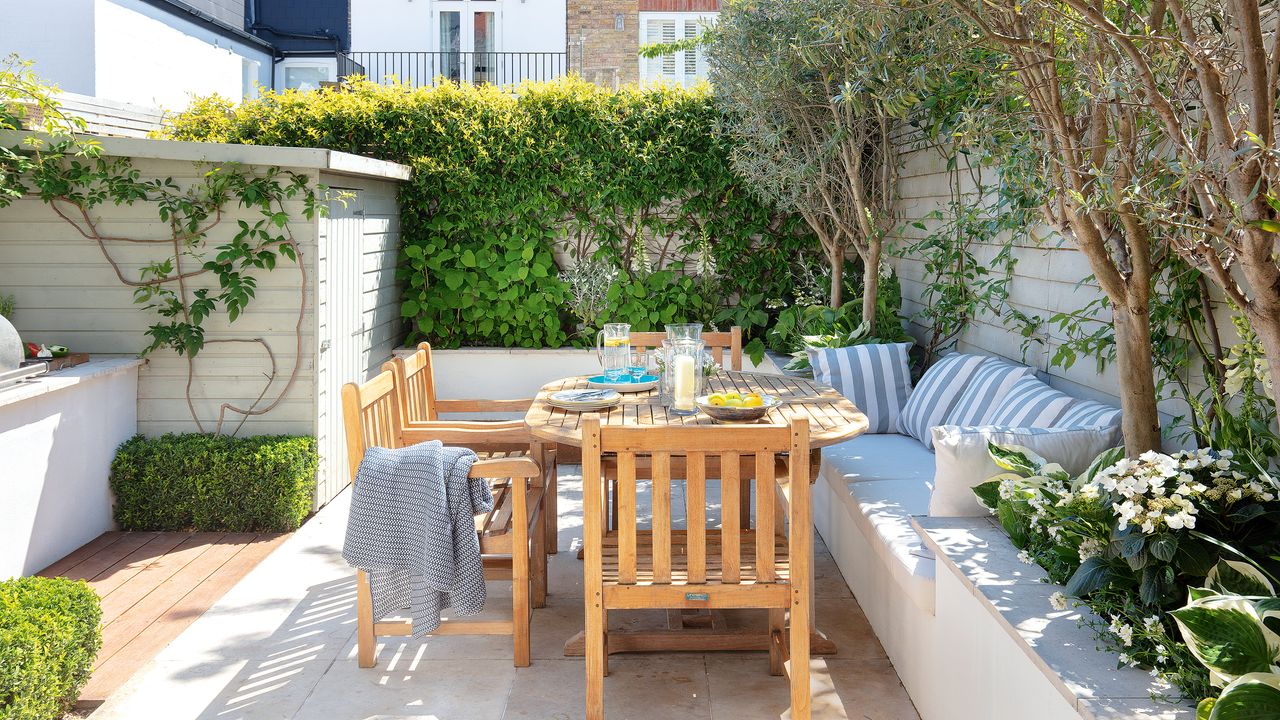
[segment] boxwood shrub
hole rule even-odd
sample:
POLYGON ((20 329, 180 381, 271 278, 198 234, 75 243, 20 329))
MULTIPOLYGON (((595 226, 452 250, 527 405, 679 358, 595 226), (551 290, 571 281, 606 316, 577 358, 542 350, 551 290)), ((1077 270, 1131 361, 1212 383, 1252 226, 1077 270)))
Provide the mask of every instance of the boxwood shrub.
POLYGON ((154 438, 135 436, 120 447, 112 464, 111 486, 116 497, 115 520, 123 530, 291 531, 299 526, 311 509, 318 464, 317 446, 314 437, 294 436, 259 436, 239 438, 207 434, 168 434, 154 438))
POLYGON ((0 582, 0 720, 55 720, 71 708, 88 678, 92 664, 101 645, 99 598, 86 582, 59 578, 23 577, 0 582))

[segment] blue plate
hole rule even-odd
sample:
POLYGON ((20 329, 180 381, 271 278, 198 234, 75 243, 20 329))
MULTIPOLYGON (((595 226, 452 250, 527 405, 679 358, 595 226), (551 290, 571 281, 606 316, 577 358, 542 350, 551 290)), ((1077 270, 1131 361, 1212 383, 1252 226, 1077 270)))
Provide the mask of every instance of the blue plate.
POLYGON ((630 375, 624 375, 616 381, 609 381, 603 374, 586 378, 589 386, 595 388, 606 388, 615 390, 622 393, 642 392, 654 388, 659 380, 657 375, 646 375, 634 380, 630 375))

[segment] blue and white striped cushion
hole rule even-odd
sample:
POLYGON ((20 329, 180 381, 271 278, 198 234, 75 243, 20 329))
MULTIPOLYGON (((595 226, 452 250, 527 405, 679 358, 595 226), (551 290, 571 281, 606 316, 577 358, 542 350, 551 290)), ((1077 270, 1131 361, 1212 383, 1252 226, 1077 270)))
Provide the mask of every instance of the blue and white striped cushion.
POLYGON ((1074 427, 1108 427, 1121 425, 1121 410, 1117 408, 1090 400, 1075 400, 1054 426, 1063 428, 1074 427))
POLYGON ((943 424, 972 376, 987 358, 983 356, 954 353, 942 358, 926 371, 915 389, 909 397, 899 416, 897 428, 900 433, 916 438, 928 448, 932 449, 933 438, 931 428, 943 424))
POLYGON ((996 410, 1013 387, 1022 379, 1034 377, 1034 370, 1028 367, 1011 363, 995 358, 989 358, 975 371, 946 419, 945 425, 972 426, 989 425, 996 410))
POLYGON ((996 409, 989 421, 984 424, 1000 427, 1025 428, 1051 428, 1060 427, 1058 421, 1075 400, 1071 397, 1047 385, 1034 377, 1026 377, 1017 381, 996 409))
POLYGON ((868 418, 869 426, 868 433, 881 434, 894 432, 901 409, 911 391, 910 374, 908 368, 908 351, 912 343, 859 345, 835 349, 809 348, 808 353, 816 382, 830 385, 856 405, 868 418))

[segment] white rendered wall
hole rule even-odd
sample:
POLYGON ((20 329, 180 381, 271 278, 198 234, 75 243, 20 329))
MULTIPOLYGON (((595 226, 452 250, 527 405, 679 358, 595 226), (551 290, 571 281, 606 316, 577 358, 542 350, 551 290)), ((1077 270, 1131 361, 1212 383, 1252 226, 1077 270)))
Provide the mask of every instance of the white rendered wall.
POLYGON ((0 0, 0 56, 16 53, 24 59, 35 62, 34 71, 47 82, 57 84, 64 91, 93 96, 95 90, 95 77, 92 51, 94 44, 94 11, 97 0, 57 0, 56 22, 52 19, 49 4, 24 0, 0 0))
POLYGON ((238 100, 244 95, 244 59, 258 61, 259 82, 269 85, 271 59, 266 52, 246 46, 174 17, 138 0, 96 0, 96 34, 95 95, 114 100, 173 110, 185 109, 192 97, 216 94, 238 100))
POLYGON ((434 17, 438 10, 493 11, 498 13, 499 38, 497 52, 564 52, 565 46, 566 0, 502 0, 478 2, 461 0, 351 0, 351 49, 357 52, 380 51, 389 52, 438 51, 438 27, 434 17))
MULTIPOLYGON (((36 573, 112 527, 112 497, 108 485, 109 469, 117 447, 137 431, 138 362, 134 361, 99 361, 52 375, 35 383, 68 383, 67 387, 0 405, 0 458, 4 459, 0 485, 0 579, 36 573), (70 384, 71 375, 95 375, 70 384)), ((11 388, 0 391, 0 402, 4 402, 6 395, 23 391, 11 388)))

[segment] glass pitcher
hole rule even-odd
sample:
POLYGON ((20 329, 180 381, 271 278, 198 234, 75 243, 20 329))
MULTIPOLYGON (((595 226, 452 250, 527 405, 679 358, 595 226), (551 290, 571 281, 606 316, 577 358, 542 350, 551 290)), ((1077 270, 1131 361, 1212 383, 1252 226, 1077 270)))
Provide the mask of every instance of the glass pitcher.
POLYGON ((684 341, 697 342, 701 341, 701 335, 703 328, 703 323, 683 323, 679 324, 669 324, 665 325, 666 336, 669 341, 676 342, 684 341))
POLYGON ((626 323, 610 323, 597 333, 596 340, 597 356, 602 365, 605 377, 610 382, 618 382, 627 372, 631 352, 630 339, 630 325, 626 323))

